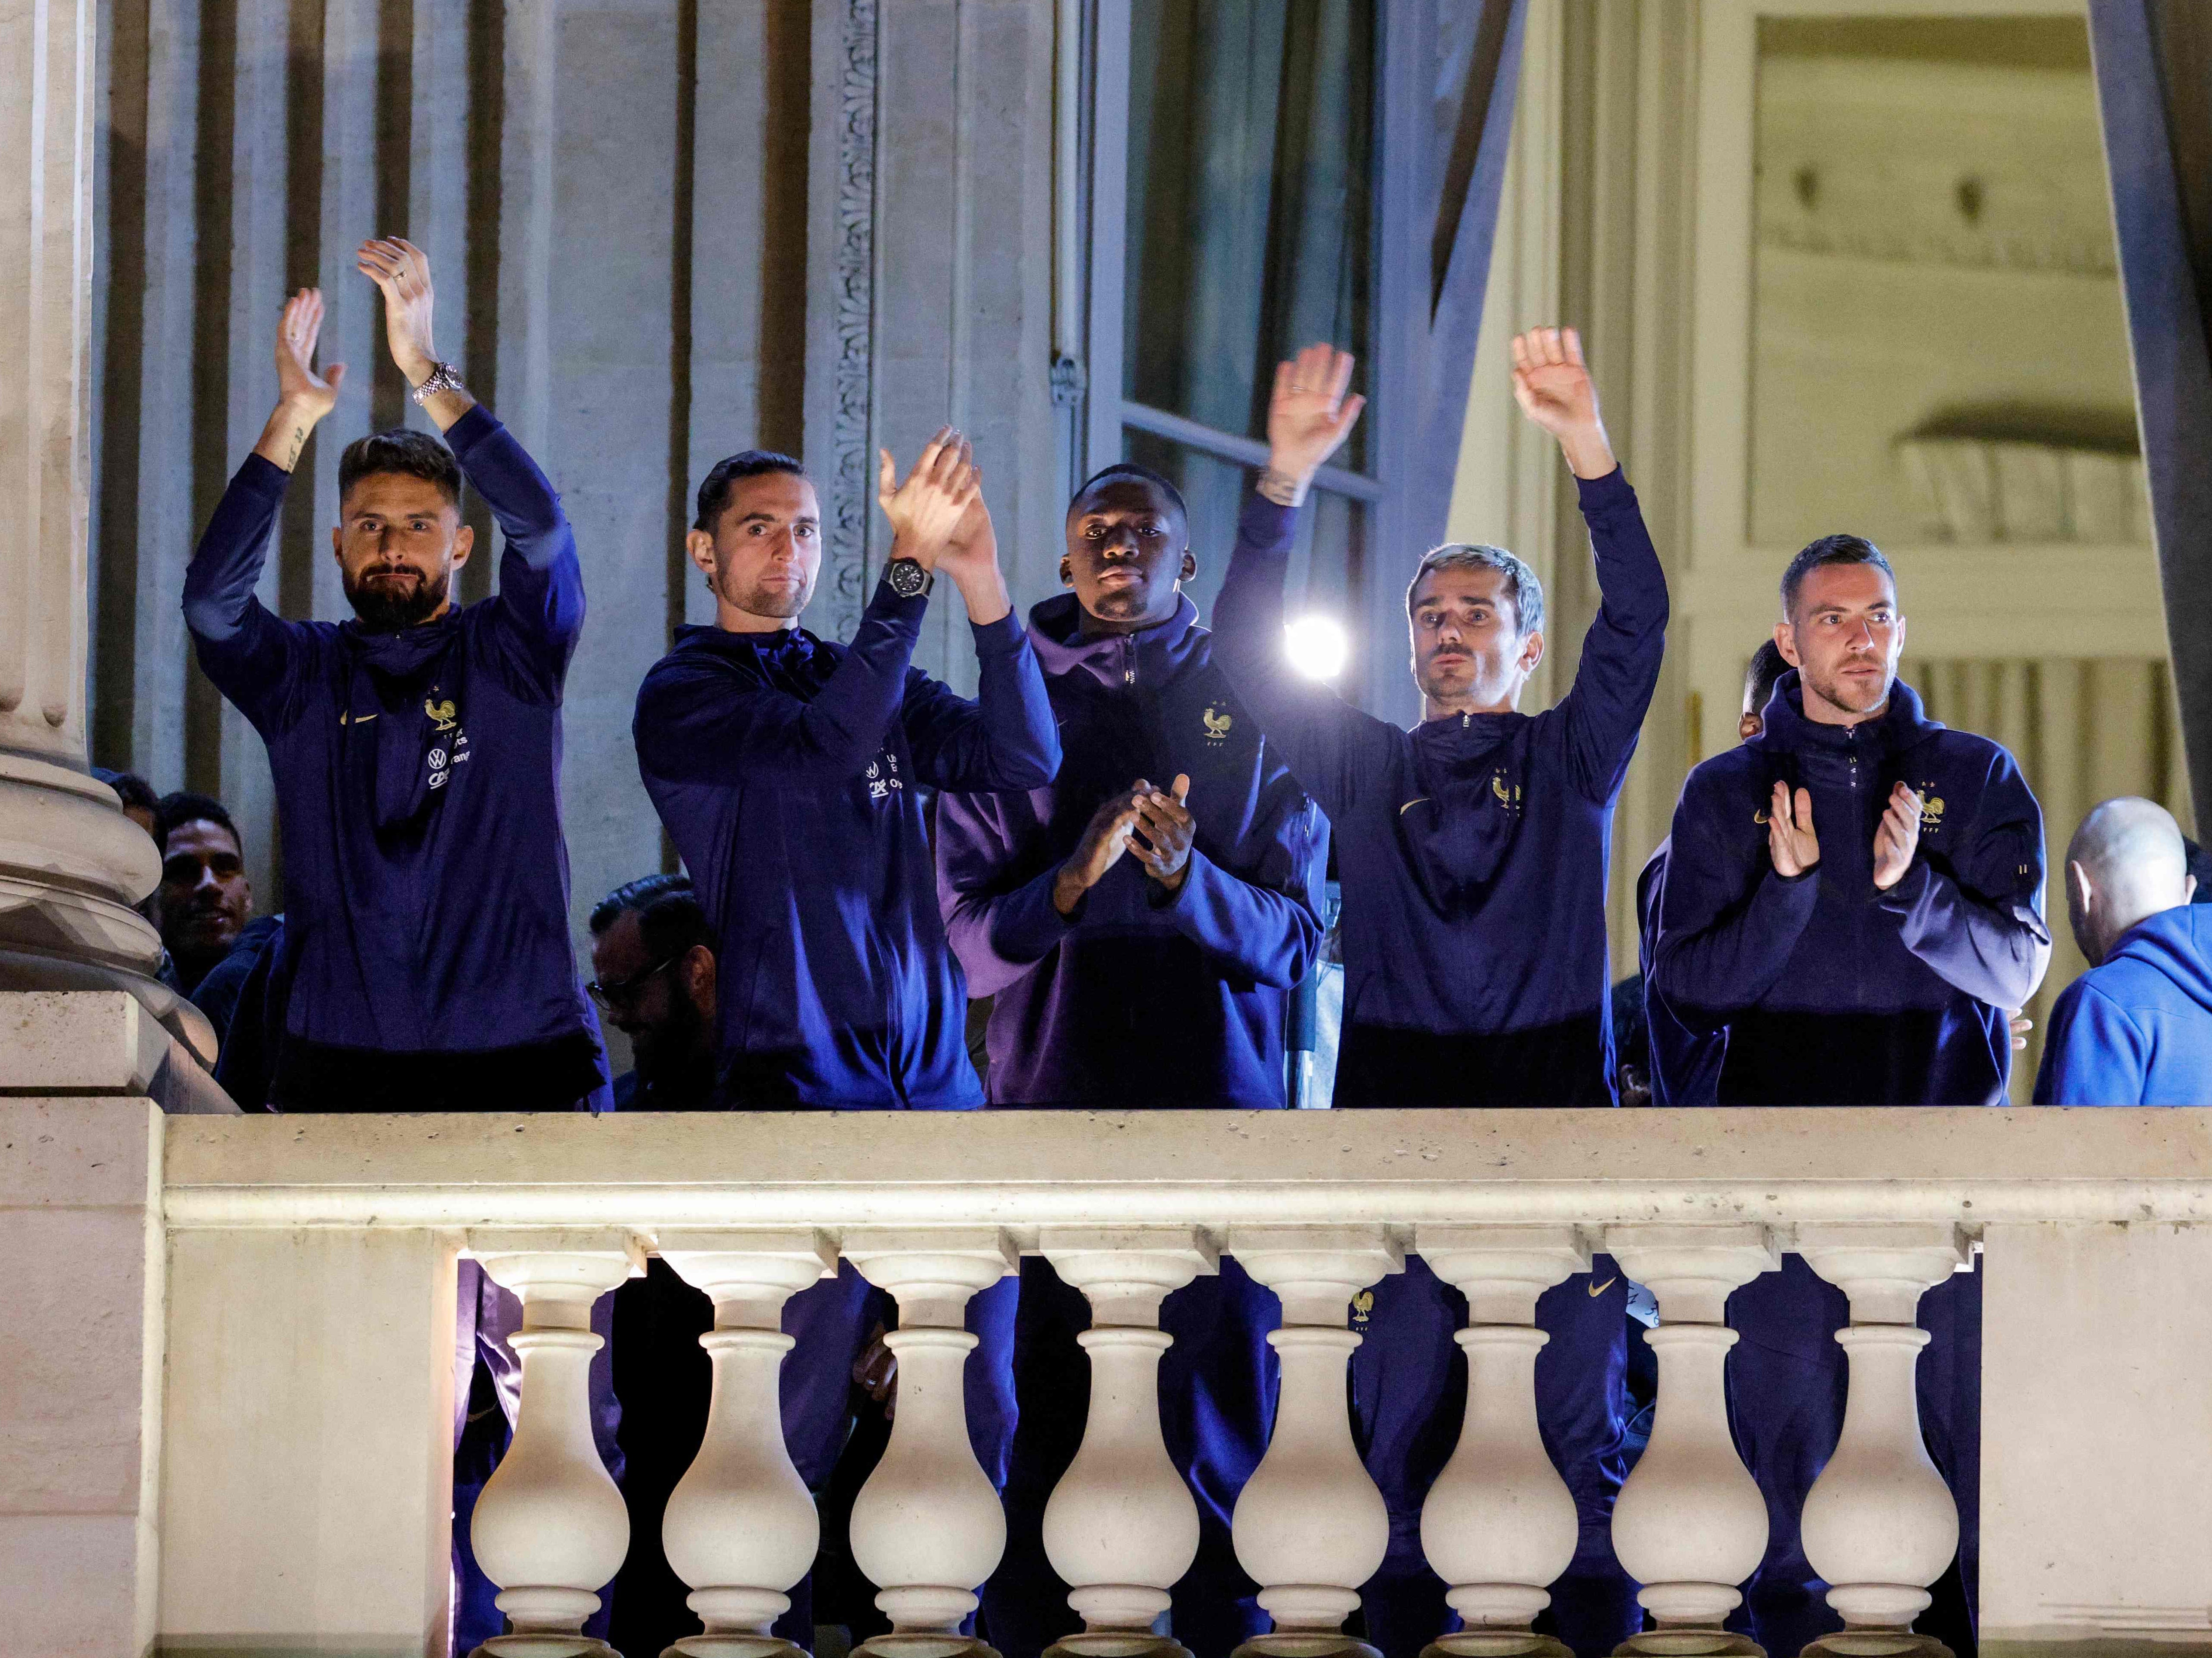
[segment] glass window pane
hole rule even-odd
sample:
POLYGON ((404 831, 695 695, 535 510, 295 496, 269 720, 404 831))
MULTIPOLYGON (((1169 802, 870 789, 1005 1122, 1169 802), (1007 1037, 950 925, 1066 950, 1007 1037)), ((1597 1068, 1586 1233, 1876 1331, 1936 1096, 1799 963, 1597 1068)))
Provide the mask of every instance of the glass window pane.
MULTIPOLYGON (((1373 275, 1371 160, 1377 0, 1132 0, 1123 395, 1240 436, 1261 432, 1274 364, 1304 344, 1322 339, 1368 357, 1373 275)), ((1365 468, 1365 422, 1336 463, 1365 468)))
MULTIPOLYGON (((1237 525, 1252 473, 1243 466, 1133 429, 1125 429, 1126 456, 1170 478, 1184 494, 1190 515, 1191 547, 1199 568, 1184 588, 1199 609, 1200 622, 1208 624, 1235 540, 1237 525)), ((1342 624, 1356 658, 1364 629, 1358 624, 1367 522, 1366 504, 1340 495, 1315 489, 1302 512, 1286 588, 1286 616, 1328 615, 1342 624)), ((1356 684, 1356 660, 1340 681, 1356 684)))

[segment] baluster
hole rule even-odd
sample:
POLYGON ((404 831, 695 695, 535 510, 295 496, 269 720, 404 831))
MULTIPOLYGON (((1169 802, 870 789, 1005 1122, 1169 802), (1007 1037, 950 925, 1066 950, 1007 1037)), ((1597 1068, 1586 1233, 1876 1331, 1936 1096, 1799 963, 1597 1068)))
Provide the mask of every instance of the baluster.
POLYGON ((1806 1499, 1801 1529, 1808 1560, 1831 1586, 1826 1598, 1846 1627, 1806 1647, 1807 1655, 1879 1654, 1917 1658, 1953 1658, 1941 1641, 1911 1631, 1912 1619, 1931 1602, 1928 1587, 1948 1565, 1959 1543, 1959 1521, 1953 1495, 1925 1452, 1918 1417, 1915 1376, 1919 1352, 1931 1338, 1916 1324, 1918 1299, 1969 1259, 1961 1230, 1950 1224, 1808 1225, 1799 1229, 1798 1248, 1814 1271, 1845 1291, 1852 1324, 1835 1338, 1848 1353, 1849 1391, 1840 1442, 1806 1499))
POLYGON ((714 1366, 711 1402, 701 1450, 668 1500, 663 1523, 664 1546, 670 1566, 692 1589, 687 1603, 704 1624, 704 1633, 676 1641, 662 1658, 804 1658, 799 1648, 771 1634, 769 1626, 789 1608, 788 1591, 811 1568, 819 1541, 818 1515, 787 1450, 781 1419, 779 1372, 793 1340, 780 1329, 785 1301, 834 1270, 835 1253, 809 1232, 663 1233, 659 1253, 677 1273, 714 1301, 714 1328, 699 1338, 714 1366))
POLYGON ((605 1643, 582 1636, 582 1624, 599 1606, 599 1589, 615 1577, 628 1549, 629 1523, 623 1499, 597 1453, 586 1391, 589 1365, 602 1340, 589 1327, 592 1304, 642 1267, 642 1249, 625 1234, 473 1231, 466 1246, 492 1280, 517 1295, 522 1303, 523 1326, 509 1340, 522 1367, 518 1420, 508 1451, 481 1492, 471 1523, 471 1544, 481 1569, 501 1590, 495 1601, 511 1629, 475 1649, 490 1658, 566 1658, 613 1651, 605 1643))
POLYGON ((975 1457, 967 1429, 963 1381, 965 1362, 978 1339, 963 1327, 966 1303, 974 1294, 1016 1270, 1019 1258, 1005 1235, 990 1228, 850 1232, 844 1240, 844 1254, 866 1278, 896 1296, 902 1328, 885 1338, 897 1362, 896 1411, 885 1454, 855 1500, 849 1526, 854 1563, 879 1588, 875 1604, 892 1621, 892 1631, 864 1643, 855 1653, 886 1658, 998 1658, 988 1644, 959 1631, 979 1603, 975 1591, 994 1571, 1005 1549, 1006 1521, 999 1495, 975 1457))
POLYGON ((1197 1509, 1190 1491, 1168 1457, 1159 1421, 1158 1363, 1173 1339, 1158 1327, 1164 1297, 1218 1265, 1214 1250, 1188 1228, 1133 1227, 1115 1228, 1043 1228, 1040 1247, 1062 1280, 1087 1296, 1092 1310, 1091 1327, 1077 1338, 1091 1357, 1090 1404, 1081 1448, 1051 1495, 1042 1521, 1045 1550, 1056 1572, 1073 1587, 1067 1600, 1086 1627, 1049 1648, 1047 1658, 1190 1658, 1176 1640, 1151 1633, 1153 1622, 1170 1607, 1171 1588, 1194 1563, 1200 1539, 1197 1509))
POLYGON ((1632 1277, 1650 1288, 1657 1298, 1662 1324, 1644 1336, 1658 1359, 1658 1393, 1652 1438, 1616 1502, 1611 1533, 1620 1564, 1643 1587, 1638 1598, 1659 1626, 1626 1640, 1616 1651, 1622 1655, 1765 1655, 1756 1643, 1720 1627, 1741 1599, 1739 1586, 1756 1570, 1766 1549, 1767 1518, 1763 1496, 1735 1451, 1729 1428, 1723 1387, 1725 1356, 1739 1338, 1724 1323, 1729 1293, 1779 1263, 1766 1228, 1750 1225, 1638 1225, 1611 1228, 1604 1246, 1632 1277))
POLYGON ((1261 1587, 1258 1598, 1275 1629, 1238 1647, 1235 1658, 1380 1658, 1375 1649, 1342 1633, 1342 1622, 1358 1605, 1358 1588, 1382 1566, 1389 1540, 1388 1509, 1353 1446, 1346 1396, 1346 1366, 1362 1338, 1345 1326, 1349 1303, 1358 1290, 1403 1267, 1403 1251, 1380 1226, 1360 1228, 1256 1228, 1232 1232, 1225 1246, 1254 1279, 1276 1291, 1283 1304, 1283 1326, 1267 1338, 1280 1356, 1280 1388, 1276 1422, 1267 1453, 1239 1496, 1232 1519, 1232 1539, 1239 1564, 1261 1587))
POLYGON ((1536 1302, 1546 1289, 1589 1266, 1589 1248, 1574 1228, 1563 1226, 1443 1226, 1419 1228, 1415 1247, 1436 1275, 1460 1289, 1470 1302, 1469 1326, 1455 1338, 1468 1357, 1468 1395, 1463 1434, 1422 1508, 1421 1533, 1425 1557, 1449 1588, 1446 1598, 1466 1627, 1431 1644, 1422 1658, 1503 1658, 1509 1654, 1573 1658, 1563 1643, 1531 1632, 1531 1621, 1551 1600, 1547 1587, 1571 1564, 1579 1536, 1575 1501, 1542 1446, 1534 1390, 1536 1355, 1549 1338, 1534 1326, 1536 1302))

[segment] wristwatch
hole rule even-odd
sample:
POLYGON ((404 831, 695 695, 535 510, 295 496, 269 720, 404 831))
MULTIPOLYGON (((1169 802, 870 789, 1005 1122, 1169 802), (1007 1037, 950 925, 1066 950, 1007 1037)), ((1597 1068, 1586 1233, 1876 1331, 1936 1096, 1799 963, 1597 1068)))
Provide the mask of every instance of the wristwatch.
POLYGON ((910 599, 928 594, 933 585, 933 572, 927 570, 918 561, 909 558, 900 558, 890 560, 885 569, 884 580, 896 595, 903 599, 910 599))
POLYGON ((453 365, 441 362, 436 362, 429 376, 411 392, 411 399, 418 405, 425 405, 431 397, 443 393, 465 391, 463 383, 453 365))

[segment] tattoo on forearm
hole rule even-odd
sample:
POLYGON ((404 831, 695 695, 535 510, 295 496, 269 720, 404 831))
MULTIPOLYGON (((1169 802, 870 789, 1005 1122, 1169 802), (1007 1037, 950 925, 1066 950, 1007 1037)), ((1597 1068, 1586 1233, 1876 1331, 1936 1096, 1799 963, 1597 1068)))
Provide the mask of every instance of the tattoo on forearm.
POLYGON ((1293 508, 1301 504, 1305 490, 1303 481, 1272 466, 1262 468, 1255 487, 1259 495, 1279 505, 1293 508))
POLYGON ((290 435, 286 470, 295 470, 297 462, 302 451, 308 430, 302 426, 295 426, 290 435))

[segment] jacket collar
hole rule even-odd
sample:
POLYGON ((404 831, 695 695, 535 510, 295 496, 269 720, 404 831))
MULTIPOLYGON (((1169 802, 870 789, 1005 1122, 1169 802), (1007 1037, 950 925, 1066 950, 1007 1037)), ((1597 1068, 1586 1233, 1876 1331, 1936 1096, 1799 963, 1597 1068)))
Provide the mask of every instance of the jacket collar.
POLYGON ((403 628, 378 630, 367 629, 356 618, 341 624, 339 631, 360 661, 380 674, 403 679, 412 676, 439 659, 459 635, 462 611, 457 606, 436 619, 403 628))
POLYGON ((673 649, 681 651, 702 651, 738 662, 790 664, 807 661, 820 647, 821 640, 803 628, 792 628, 759 633, 726 630, 711 624, 679 625, 675 633, 673 649))
POLYGON ((1775 753, 1814 750, 1841 750, 1870 742, 1887 753, 1902 753, 1945 728, 1942 724, 1929 718, 1916 691, 1901 679, 1893 684, 1887 708, 1882 715, 1854 728, 1812 721, 1804 714, 1799 672, 1791 668, 1780 678, 1763 713, 1764 730, 1749 745, 1775 753))
POLYGON ((1187 594, 1181 594, 1173 617, 1130 635, 1092 634, 1083 631, 1084 614, 1073 593, 1064 593, 1041 602, 1031 610, 1029 633, 1043 673, 1052 678, 1083 670, 1109 686, 1126 685, 1132 666, 1140 680, 1156 686, 1173 680, 1188 667, 1206 659, 1209 631, 1199 626, 1196 606, 1187 594))

